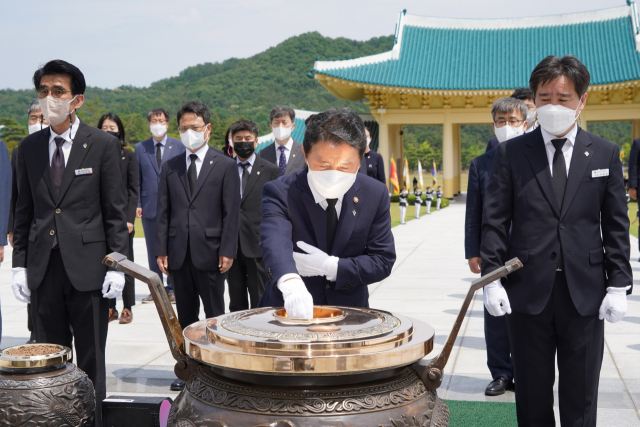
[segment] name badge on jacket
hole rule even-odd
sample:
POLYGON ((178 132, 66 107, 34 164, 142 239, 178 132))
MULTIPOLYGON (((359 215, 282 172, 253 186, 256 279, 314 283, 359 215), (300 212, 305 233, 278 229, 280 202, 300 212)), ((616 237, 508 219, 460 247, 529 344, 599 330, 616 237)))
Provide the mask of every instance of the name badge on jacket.
POLYGON ((609 176, 609 169, 601 169, 599 170, 593 170, 592 173, 592 178, 603 177, 609 176))
POLYGON ((83 169, 79 169, 75 170, 75 176, 90 175, 92 175, 92 168, 85 168, 83 169))

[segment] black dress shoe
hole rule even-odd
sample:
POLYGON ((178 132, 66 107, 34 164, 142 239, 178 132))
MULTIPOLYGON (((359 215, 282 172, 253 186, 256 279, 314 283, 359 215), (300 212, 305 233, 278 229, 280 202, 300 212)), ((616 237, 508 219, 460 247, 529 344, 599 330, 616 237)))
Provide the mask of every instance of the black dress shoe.
POLYGON ((512 381, 507 382, 503 377, 499 377, 492 381, 487 387, 485 391, 485 395, 490 396, 498 396, 504 394, 507 389, 510 389, 514 386, 512 381))
POLYGON ((175 391, 181 391, 184 389, 185 385, 185 381, 178 379, 176 379, 176 380, 172 382, 170 386, 170 390, 175 391))

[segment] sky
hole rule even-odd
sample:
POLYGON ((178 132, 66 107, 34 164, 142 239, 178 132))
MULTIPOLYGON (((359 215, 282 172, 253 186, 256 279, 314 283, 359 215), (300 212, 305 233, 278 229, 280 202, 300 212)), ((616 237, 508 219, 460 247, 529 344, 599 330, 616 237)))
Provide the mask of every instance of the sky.
POLYGON ((625 5, 627 0, 447 0, 396 0, 392 1, 372 0, 234 0, 230 1, 210 0, 100 0, 3 0, 0 9, 0 55, 0 89, 31 89, 31 76, 39 65, 53 59, 63 59, 79 67, 84 72, 88 86, 111 88, 126 85, 145 87, 156 81, 176 75, 187 67, 207 62, 220 62, 232 57, 245 58, 261 52, 293 36, 308 32, 316 31, 327 37, 344 37, 362 41, 374 37, 393 34, 399 13, 404 8, 409 14, 454 18, 509 18, 581 12, 625 5))

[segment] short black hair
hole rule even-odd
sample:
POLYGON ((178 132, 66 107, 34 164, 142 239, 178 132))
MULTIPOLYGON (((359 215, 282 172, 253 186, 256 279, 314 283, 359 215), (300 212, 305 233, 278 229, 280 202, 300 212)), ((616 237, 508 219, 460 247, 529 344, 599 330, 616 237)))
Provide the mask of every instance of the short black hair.
POLYGON ((72 95, 84 94, 86 87, 85 79, 83 73, 75 66, 63 60, 52 60, 39 67, 34 74, 33 81, 36 91, 40 88, 41 80, 43 76, 52 75, 60 75, 62 74, 71 76, 71 89, 72 95))
POLYGON ((535 68, 530 76, 529 85, 534 95, 535 95, 539 86, 550 82, 556 78, 561 76, 565 76, 571 80, 578 95, 582 97, 587 90, 590 82, 590 74, 587 68, 578 58, 573 55, 566 55, 561 58, 550 55, 541 61, 535 68))
POLYGON ((367 146, 363 122, 359 115, 354 111, 348 108, 336 109, 338 108, 332 108, 321 113, 315 114, 305 120, 306 127, 304 136, 303 145, 306 155, 310 153, 315 144, 320 141, 339 143, 345 143, 357 149, 361 158, 363 155, 367 146))
POLYGON ((288 115, 293 123, 295 120, 295 111, 289 106, 284 105, 286 106, 276 106, 271 110, 270 115, 270 122, 272 122, 274 118, 278 118, 287 115, 288 115))
POLYGON ((106 112, 99 120, 97 126, 98 129, 101 129, 103 124, 105 120, 111 120, 115 122, 118 128, 118 138, 121 142, 122 145, 126 145, 125 138, 125 131, 124 126, 119 116, 110 112, 106 112))
POLYGON ((529 88, 527 87, 523 87, 525 88, 519 88, 515 90, 511 97, 522 101, 532 99, 530 100, 534 100, 534 95, 533 91, 529 88))
POLYGON ((259 133, 259 129, 257 124, 252 121, 245 119, 243 119, 238 121, 231 125, 230 130, 231 139, 238 131, 249 131, 257 138, 259 133))
POLYGON ((177 114, 177 121, 179 125, 180 121, 183 114, 188 113, 192 113, 202 118, 205 124, 206 125, 210 123, 210 112, 207 106, 200 102, 196 101, 189 101, 183 105, 180 109, 177 114))
POLYGON ((153 117, 154 116, 160 114, 164 114, 165 120, 168 122, 170 119, 170 115, 168 111, 163 108, 157 108, 150 110, 147 114, 147 119, 149 123, 153 117))

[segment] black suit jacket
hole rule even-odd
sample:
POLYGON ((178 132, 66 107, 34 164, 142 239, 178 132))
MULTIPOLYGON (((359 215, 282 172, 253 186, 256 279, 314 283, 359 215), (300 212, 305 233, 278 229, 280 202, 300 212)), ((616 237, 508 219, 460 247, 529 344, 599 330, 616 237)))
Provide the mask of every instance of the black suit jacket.
POLYGON ((218 270, 218 256, 224 256, 234 258, 236 253, 240 203, 240 184, 236 162, 209 147, 204 159, 192 197, 189 187, 186 164, 186 158, 184 154, 175 157, 163 164, 158 189, 156 251, 155 256, 168 256, 169 269, 176 270, 182 266, 189 245, 192 262, 197 269, 205 271, 218 270))
MULTIPOLYGON (((293 141, 291 151, 285 171, 285 175, 293 173, 306 167, 306 165, 302 148, 302 144, 294 140, 293 141)), ((275 141, 263 149, 258 154, 260 157, 278 166, 279 164, 279 158, 276 154, 275 143, 275 141)))
POLYGON ((381 182, 386 185, 386 178, 384 170, 384 161, 381 155, 374 151, 370 150, 370 151, 364 154, 361 163, 359 171, 360 172, 377 180, 381 182))
POLYGON ((633 283, 630 264, 629 221, 627 214, 626 198, 618 146, 583 130, 578 130, 569 169, 569 173, 562 207, 558 206, 543 138, 539 128, 532 132, 499 144, 485 196, 481 253, 483 275, 493 271, 516 255, 524 264, 523 268, 509 275, 506 288, 513 311, 536 315, 542 311, 551 295, 560 250, 564 260, 564 270, 573 303, 580 314, 584 316, 597 314, 607 287, 627 287, 633 283), (609 176, 593 177, 592 171, 608 169, 609 176))
POLYGON ((278 167, 268 161, 256 156, 247 185, 242 197, 240 204, 239 233, 240 250, 242 251, 243 255, 249 258, 262 258, 262 252, 259 245, 260 241, 260 224, 262 220, 262 215, 261 204, 263 188, 266 183, 280 177, 280 171, 278 167))
POLYGON ((127 198, 126 217, 128 223, 134 224, 136 216, 136 210, 138 202, 138 176, 136 156, 134 152, 123 147, 121 158, 122 179, 125 189, 127 198))
POLYGON ((499 144, 499 142, 496 136, 494 136, 488 141, 485 153, 487 153, 496 148, 499 144))
POLYGON ((12 187, 10 203, 9 219, 8 224, 7 232, 9 233, 14 231, 15 208, 18 192, 18 186, 16 176, 17 159, 18 151, 18 145, 12 150, 11 157, 12 179, 12 187))
POLYGON ((480 249, 482 230, 482 221, 483 205, 486 189, 488 185, 491 171, 496 152, 494 149, 482 155, 477 157, 471 161, 469 172, 466 204, 465 225, 465 259, 480 257, 480 249))
POLYGON ((640 152, 640 139, 635 139, 632 144, 631 150, 628 162, 628 188, 639 188, 638 176, 638 169, 640 161, 639 150, 640 152))
POLYGON ((126 253, 128 241, 125 212, 126 203, 120 168, 121 149, 119 140, 109 134, 80 122, 66 165, 59 193, 55 193, 49 158, 49 148, 50 128, 35 133, 23 139, 20 144, 17 159, 17 178, 19 190, 15 209, 13 267, 27 267, 28 287, 35 290, 45 277, 55 233, 66 272, 73 286, 80 291, 100 290, 107 270, 102 261, 106 254, 113 252, 126 253), (92 174, 76 175, 76 170, 92 168, 92 174))

